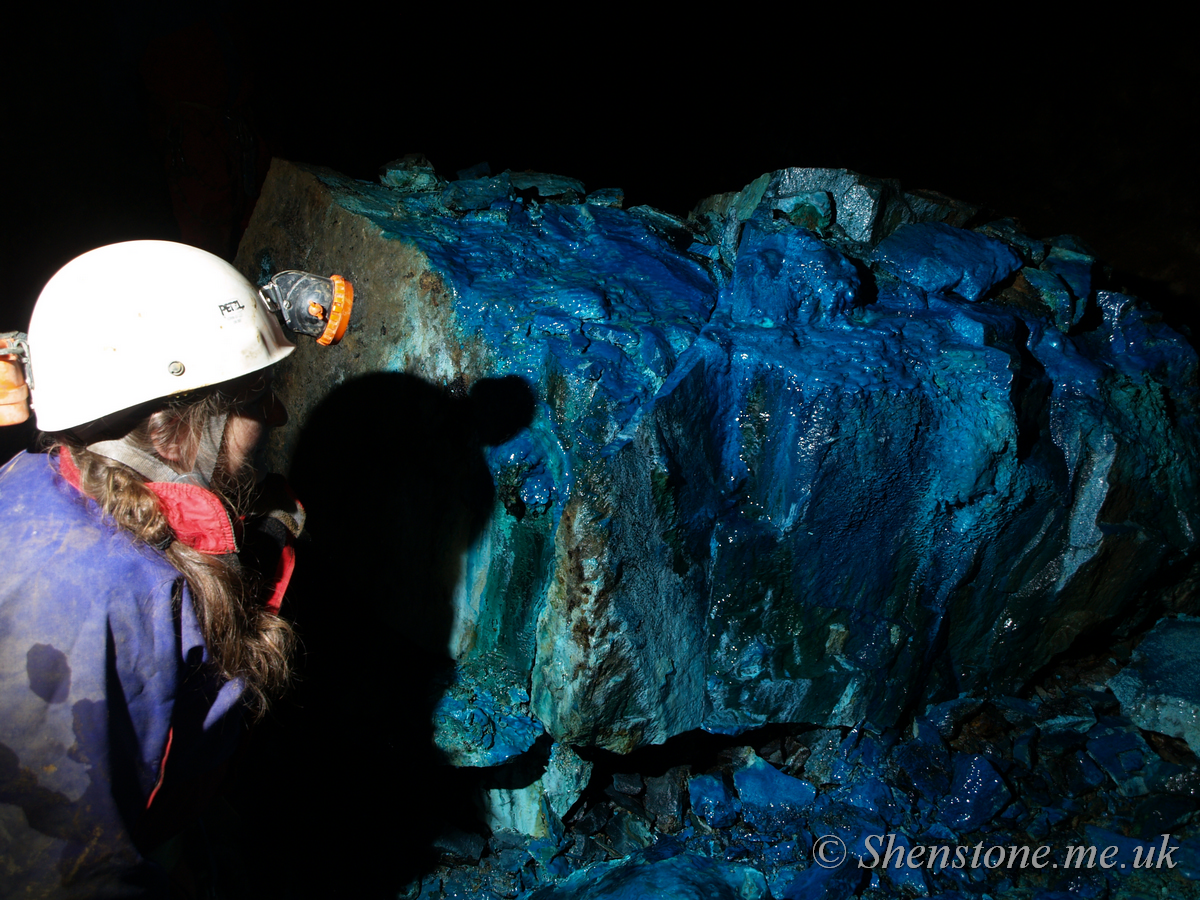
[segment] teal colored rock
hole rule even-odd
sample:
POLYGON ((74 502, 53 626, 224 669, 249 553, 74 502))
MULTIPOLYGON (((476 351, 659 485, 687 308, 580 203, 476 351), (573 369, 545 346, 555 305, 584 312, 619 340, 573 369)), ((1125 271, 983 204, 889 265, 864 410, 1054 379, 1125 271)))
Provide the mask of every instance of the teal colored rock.
POLYGON ((1072 295, 1080 301, 1086 300, 1092 290, 1092 272, 1095 262, 1095 258, 1078 248, 1074 249, 1070 246, 1054 246, 1049 251, 1040 268, 1044 271, 1055 275, 1062 279, 1069 287, 1072 295))
MULTIPOLYGON (((1160 621, 1137 647, 1131 663, 1109 681, 1109 686, 1120 702, 1122 711, 1141 728, 1184 739, 1194 752, 1200 753, 1200 620, 1192 616, 1160 621)), ((1115 758, 1122 770, 1140 768, 1140 759, 1130 755, 1140 749, 1140 745, 1129 747, 1118 745, 1106 749, 1101 764, 1115 758)))
POLYGON ((323 433, 335 492, 314 507, 311 528, 335 535, 365 519, 372 553, 358 556, 338 587, 381 628, 450 656, 495 729, 471 718, 467 694, 448 693, 436 742, 470 764, 492 764, 498 747, 520 748, 542 727, 554 742, 626 752, 698 728, 729 734, 775 722, 881 729, 934 702, 1014 692, 1087 629, 1137 620, 1147 596, 1191 578, 1200 524, 1200 424, 1195 351, 1143 303, 1083 282, 1075 244, 1051 246, 1019 233, 1009 219, 969 228, 979 211, 840 169, 785 169, 703 202, 687 221, 647 208, 622 210, 617 192, 590 195, 568 178, 510 173, 431 181, 419 160, 394 165, 380 185, 276 161, 237 259, 252 279, 289 267, 344 273, 355 283, 358 300, 346 339, 328 350, 306 342, 282 365, 276 382, 293 415, 271 445, 279 469, 323 433), (513 435, 488 426, 486 412, 509 404, 502 377, 519 378, 533 395, 530 425, 513 435), (404 492, 388 493, 390 459, 405 459, 404 492), (374 448, 374 421, 396 428, 398 446, 374 448), (342 477, 369 458, 384 481, 342 477))
POLYGON ((490 691, 469 683, 457 683, 446 688, 434 710, 434 733, 436 745, 450 764, 458 766, 491 766, 501 764, 528 751, 544 730, 541 724, 523 712, 527 709, 528 695, 517 694, 498 701, 490 691))
POLYGON ((770 897, 763 874, 748 866, 715 860, 688 852, 663 857, 663 852, 650 852, 613 863, 600 864, 574 874, 556 885, 539 888, 525 895, 524 900, 636 900, 649 897, 661 897, 676 900, 766 900, 770 897))
POLYGON ((1062 278, 1052 272, 1033 268, 1025 268, 1024 274, 1027 281, 1038 293, 1044 304, 1050 309, 1055 327, 1065 333, 1080 320, 1084 311, 1084 302, 1078 301, 1062 278))
POLYGON ((429 161, 422 154, 411 154, 386 164, 382 168, 380 180, 384 185, 406 191, 419 192, 437 189, 443 185, 429 161))

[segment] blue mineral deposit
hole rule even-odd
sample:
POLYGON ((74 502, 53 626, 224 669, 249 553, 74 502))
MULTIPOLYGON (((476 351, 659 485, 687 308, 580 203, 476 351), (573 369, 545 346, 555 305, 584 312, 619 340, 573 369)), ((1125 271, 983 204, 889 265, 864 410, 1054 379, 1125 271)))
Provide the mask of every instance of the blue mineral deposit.
POLYGON ((1130 727, 1128 720, 1116 720, 1102 719, 1088 733, 1087 751, 1096 762, 1113 780, 1122 794, 1133 795, 1146 792, 1145 786, 1139 775, 1153 754, 1140 734, 1130 727))
POLYGON ((967 831, 972 831, 989 822, 1009 803, 1012 795, 1001 777, 986 759, 979 755, 955 754, 953 761, 953 774, 947 793, 939 803, 944 820, 949 827, 967 831))
POLYGON ((804 810, 816 797, 816 789, 808 782, 788 776, 756 756, 752 756, 745 765, 734 772, 733 779, 741 804, 743 817, 748 824, 765 833, 778 833, 794 827, 804 810))
POLYGON ((734 823, 741 809, 741 803, 731 790, 725 779, 720 775, 702 775, 694 776, 688 780, 688 789, 691 799, 692 809, 714 828, 728 827, 734 823))
POLYGON ((890 787, 878 778, 869 777, 864 780, 847 787, 838 795, 848 804, 878 815, 889 824, 896 824, 901 819, 901 810, 890 787))
POLYGON ((851 895, 858 885, 861 873, 855 870, 854 865, 842 865, 830 868, 813 865, 805 869, 790 867, 782 869, 770 885, 771 896, 777 900, 840 900, 851 895))
POLYGON ((767 326, 795 321, 830 323, 854 306, 861 286, 859 275, 849 259, 805 229, 782 223, 752 220, 743 228, 734 277, 727 299, 729 314, 736 321, 767 326))
POLYGON ((680 900, 766 900, 769 896, 765 880, 761 874, 747 866, 715 860, 687 852, 665 857, 652 853, 605 865, 572 875, 557 885, 537 889, 526 896, 524 900, 638 900, 648 897, 668 897, 680 900))
POLYGON ((873 259, 886 270, 904 282, 931 293, 951 292, 969 301, 977 301, 989 290, 1020 267, 1021 260, 1006 244, 978 233, 952 227, 939 222, 903 225, 877 245, 873 259))
POLYGON ((490 692, 456 685, 442 695, 433 713, 437 746, 451 764, 463 766, 491 766, 501 764, 529 750, 544 730, 539 722, 519 712, 520 705, 497 702, 490 692))
MULTIPOLYGON (((525 835, 493 834, 476 867, 490 870, 491 894, 539 900, 652 896, 760 898, 854 896, 1114 896, 1104 875, 1021 883, 1022 872, 856 866, 891 835, 894 858, 933 844, 1094 842, 1145 855, 1155 830, 1195 829, 1195 765, 1135 726, 1196 741, 1197 624, 1187 592, 1200 539, 1200 383, 1196 353, 1147 303, 1109 289, 1092 253, 1076 238, 1037 238, 970 205, 841 169, 783 169, 701 202, 685 220, 558 175, 473 169, 448 182, 415 155, 386 164, 380 185, 277 162, 237 263, 254 279, 289 266, 347 271, 356 285, 356 311, 342 344, 318 352, 302 344, 282 366, 279 382, 296 414, 275 445, 284 460, 328 389, 383 371, 434 384, 451 410, 491 378, 517 376, 532 392, 530 427, 486 441, 480 429, 463 429, 491 509, 452 537, 444 612, 454 669, 433 707, 433 739, 447 761, 499 780, 521 771, 520 795, 541 813, 525 835), (1085 632, 1134 634, 1156 597, 1175 604, 1110 684, 1118 700, 1091 686, 1030 688, 1085 632), (712 767, 683 760, 621 780, 626 790, 585 789, 593 751, 665 753, 688 731, 727 748, 712 767), (825 870, 811 856, 821 835, 841 841, 849 860, 825 870)), ((368 600, 387 609, 379 620, 404 625, 412 601, 399 584, 368 600)), ((463 871, 429 879, 422 897, 446 897, 484 883, 463 871)), ((1174 857, 1193 879, 1200 868, 1189 834, 1174 857)), ((433 511, 388 508, 382 515, 421 521, 433 511)), ((53 678, 31 679, 35 692, 58 698, 53 678)), ((401 421, 419 443, 427 421, 401 421)))

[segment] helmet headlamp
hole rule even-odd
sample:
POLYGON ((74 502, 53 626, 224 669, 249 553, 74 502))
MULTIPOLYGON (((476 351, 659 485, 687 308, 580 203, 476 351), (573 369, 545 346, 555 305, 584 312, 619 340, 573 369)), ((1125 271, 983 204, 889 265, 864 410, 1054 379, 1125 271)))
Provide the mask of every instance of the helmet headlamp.
POLYGON ((133 241, 97 248, 69 262, 46 284, 34 309, 28 334, 0 334, 0 423, 19 421, 28 415, 27 395, 32 401, 41 431, 66 431, 154 400, 221 384, 272 366, 295 349, 284 330, 306 335, 327 346, 337 343, 346 333, 353 303, 353 287, 339 275, 327 277, 294 270, 280 272, 258 289, 228 262, 195 247, 162 241, 133 241))
POLYGON ((287 270, 277 274, 258 290, 269 310, 277 314, 290 331, 316 338, 318 343, 326 346, 338 343, 344 334, 348 325, 353 303, 353 286, 339 275, 325 277, 297 270, 287 270))

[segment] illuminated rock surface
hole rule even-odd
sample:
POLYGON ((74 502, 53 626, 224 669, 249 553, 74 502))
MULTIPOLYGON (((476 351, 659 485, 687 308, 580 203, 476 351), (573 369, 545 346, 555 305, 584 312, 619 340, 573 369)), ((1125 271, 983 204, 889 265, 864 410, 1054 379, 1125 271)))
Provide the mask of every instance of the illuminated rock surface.
MULTIPOLYGON (((918 893, 1120 897, 1174 891, 1200 873, 1193 826, 1200 775, 1182 743, 1142 735, 1104 684, 1116 669, 1029 693, 1031 679, 1091 627, 1132 635, 1150 614, 1192 611, 1200 504, 1196 353, 1144 304, 1108 290, 1087 249, 1070 236, 1041 242, 960 202, 841 170, 787 169, 701 203, 686 223, 651 209, 620 210, 620 191, 593 192, 562 177, 514 172, 444 183, 427 164, 410 159, 389 166, 379 186, 277 161, 239 254, 238 265, 256 279, 284 267, 340 272, 354 281, 359 299, 347 339, 329 351, 301 344, 276 381, 293 414, 271 450, 280 468, 296 458, 315 540, 328 549, 329 594, 370 615, 382 644, 401 655, 411 643, 453 659, 411 721, 429 721, 443 759, 487 773, 488 849, 471 852, 411 883, 406 897, 533 897, 716 896, 897 896, 918 893), (1084 823, 1121 838, 1122 853, 1164 831, 1182 835, 1178 869, 1133 875, 855 867, 887 833, 904 852, 930 844, 1081 843, 1084 823), (702 749, 638 775, 602 753, 637 754, 680 734, 702 749), (830 870, 813 865, 813 841, 834 834, 848 848, 850 863, 830 870), (530 428, 509 427, 526 400, 504 376, 520 376, 535 396, 530 428), (755 728, 775 723, 795 726, 783 738, 755 728), (374 445, 381 427, 401 436, 374 445)), ((407 700, 410 683, 371 687, 407 700)))
POLYGON ((542 726, 558 741, 625 751, 697 728, 730 733, 772 722, 891 726, 914 700, 1016 688, 1086 628, 1134 615, 1151 576, 1181 567, 1200 527, 1196 356, 1189 346, 1133 297, 1093 289, 1092 262, 1073 239, 1033 242, 1003 220, 965 231, 971 208, 838 170, 785 170, 704 202, 687 224, 650 209, 616 209, 608 192, 587 203, 571 179, 512 173, 446 184, 412 161, 392 165, 383 186, 277 162, 240 252, 238 264, 255 278, 284 266, 339 270, 355 281, 359 300, 347 339, 329 351, 302 344, 280 379, 293 416, 274 452, 285 463, 329 388, 373 372, 404 372, 463 391, 491 376, 518 375, 538 399, 532 426, 487 452, 496 499, 481 533, 471 536, 452 592, 448 644, 460 670, 438 721, 456 724, 441 744, 461 763, 489 764, 527 748, 542 726), (491 722, 461 720, 480 690, 491 722))

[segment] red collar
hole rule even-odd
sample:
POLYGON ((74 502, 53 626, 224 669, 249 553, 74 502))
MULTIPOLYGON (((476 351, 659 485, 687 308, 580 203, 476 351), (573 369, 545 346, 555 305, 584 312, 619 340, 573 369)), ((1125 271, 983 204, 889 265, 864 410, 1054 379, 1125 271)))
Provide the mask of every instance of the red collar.
MULTIPOLYGON (((214 555, 233 553, 238 550, 234 528, 228 513, 219 499, 211 492, 194 485, 179 483, 147 482, 146 487, 156 494, 166 519, 177 539, 203 554, 214 555)), ((79 471, 68 449, 62 446, 59 455, 59 469, 65 480, 82 493, 79 471)))

